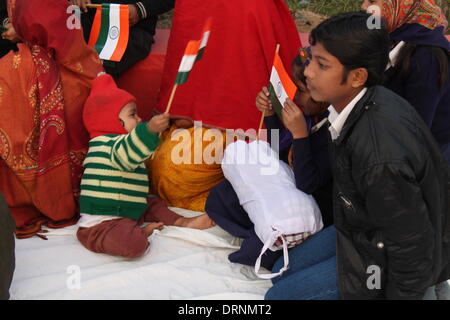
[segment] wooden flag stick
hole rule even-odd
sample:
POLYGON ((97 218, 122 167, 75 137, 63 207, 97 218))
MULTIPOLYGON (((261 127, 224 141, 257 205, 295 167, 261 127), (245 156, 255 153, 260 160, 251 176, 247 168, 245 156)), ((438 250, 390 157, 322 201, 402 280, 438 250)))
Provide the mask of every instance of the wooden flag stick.
POLYGON ((257 140, 261 139, 260 138, 260 133, 262 128, 263 122, 265 115, 265 111, 263 111, 260 122, 258 131, 257 140))
POLYGON ((173 100, 174 96, 178 86, 178 84, 175 84, 172 90, 169 100, 168 104, 166 108, 165 113, 169 113, 173 100))
POLYGON ((101 7, 101 5, 99 4, 86 4, 86 7, 90 8, 94 8, 101 7))
MULTIPOLYGON (((257 140, 261 139, 260 138, 260 133, 262 128, 263 122, 265 116, 265 112, 266 111, 262 112, 262 114, 258 130, 257 140)), ((275 55, 279 53, 280 45, 281 44, 277 44, 276 48, 275 55)))

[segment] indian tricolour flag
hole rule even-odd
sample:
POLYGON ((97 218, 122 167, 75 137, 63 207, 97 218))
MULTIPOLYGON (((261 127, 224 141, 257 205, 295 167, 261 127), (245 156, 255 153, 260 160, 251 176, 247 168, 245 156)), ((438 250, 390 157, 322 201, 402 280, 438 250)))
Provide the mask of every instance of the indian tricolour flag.
POLYGON ((202 38, 200 42, 199 51, 197 57, 197 61, 202 59, 203 54, 209 38, 211 31, 211 23, 212 19, 213 18, 209 17, 206 22, 202 32, 202 38))
POLYGON ((194 65, 196 61, 201 60, 211 32, 211 18, 208 18, 204 26, 202 33, 201 39, 197 41, 193 40, 188 42, 183 56, 180 65, 176 79, 175 83, 179 85, 184 84, 187 80, 190 72, 194 65))
POLYGON ((200 42, 193 40, 188 42, 183 56, 181 61, 176 79, 175 83, 179 85, 184 84, 187 80, 190 72, 197 59, 198 51, 199 53, 200 42))
POLYGON ((269 99, 271 100, 272 106, 277 114, 281 119, 281 112, 284 107, 284 104, 287 98, 293 99, 297 90, 296 86, 289 76, 285 69, 281 60, 280 56, 276 52, 274 59, 270 80, 269 87, 269 99))
POLYGON ((127 47, 129 35, 129 14, 127 5, 111 4, 103 4, 97 8, 95 17, 91 31, 89 42, 89 46, 94 47, 99 54, 100 59, 115 61, 120 61, 127 47))

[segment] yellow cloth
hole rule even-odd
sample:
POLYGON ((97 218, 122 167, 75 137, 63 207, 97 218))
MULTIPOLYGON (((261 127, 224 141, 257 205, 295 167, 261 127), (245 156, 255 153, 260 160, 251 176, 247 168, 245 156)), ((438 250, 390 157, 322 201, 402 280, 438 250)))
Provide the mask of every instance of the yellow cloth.
POLYGON ((167 201, 170 206, 172 206, 197 211, 204 211, 206 200, 210 190, 224 179, 221 164, 225 142, 225 135, 217 129, 198 128, 178 129, 177 125, 172 125, 170 129, 164 132, 161 136, 161 143, 151 159, 147 160, 147 164, 152 192, 167 201), (209 129, 211 134, 214 131, 216 138, 202 137, 209 129), (184 163, 175 163, 181 160, 180 155, 185 159, 184 163))

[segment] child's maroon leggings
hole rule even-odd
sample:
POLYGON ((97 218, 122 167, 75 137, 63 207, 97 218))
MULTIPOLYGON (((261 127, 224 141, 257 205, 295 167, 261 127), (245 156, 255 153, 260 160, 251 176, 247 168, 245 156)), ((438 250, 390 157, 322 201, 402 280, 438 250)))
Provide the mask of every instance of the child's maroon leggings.
POLYGON ((127 218, 122 218, 105 221, 97 225, 88 228, 80 227, 77 232, 77 238, 86 248, 94 252, 122 256, 128 258, 134 258, 142 256, 146 251, 149 245, 148 237, 140 226, 145 222, 162 222, 166 225, 173 225, 176 219, 181 216, 167 208, 166 202, 162 199, 158 197, 153 197, 148 200, 148 210, 143 214, 139 220, 127 218))

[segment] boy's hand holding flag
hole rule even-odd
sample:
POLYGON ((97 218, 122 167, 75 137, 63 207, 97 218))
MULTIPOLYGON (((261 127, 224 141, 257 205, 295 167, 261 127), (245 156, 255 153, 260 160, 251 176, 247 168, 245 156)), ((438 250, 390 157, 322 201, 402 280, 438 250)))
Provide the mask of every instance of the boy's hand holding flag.
POLYGON ((282 119, 282 111, 284 107, 286 99, 294 100, 293 99, 297 91, 297 87, 291 79, 285 69, 278 52, 276 52, 270 78, 269 88, 269 98, 271 102, 271 106, 280 118, 282 119))
MULTIPOLYGON (((294 97, 297 91, 297 87, 291 79, 286 71, 279 55, 279 44, 277 44, 269 85, 268 92, 269 104, 266 100, 264 96, 257 97, 257 108, 258 106, 258 100, 259 98, 259 103, 263 102, 263 107, 268 104, 273 111, 275 111, 282 121, 283 120, 282 113, 285 104, 287 99, 293 100, 294 97)), ((261 129, 263 124, 263 120, 266 114, 265 111, 263 111, 260 122, 258 132, 258 140, 259 138, 261 129)), ((264 94, 268 94, 265 91, 264 94)))

